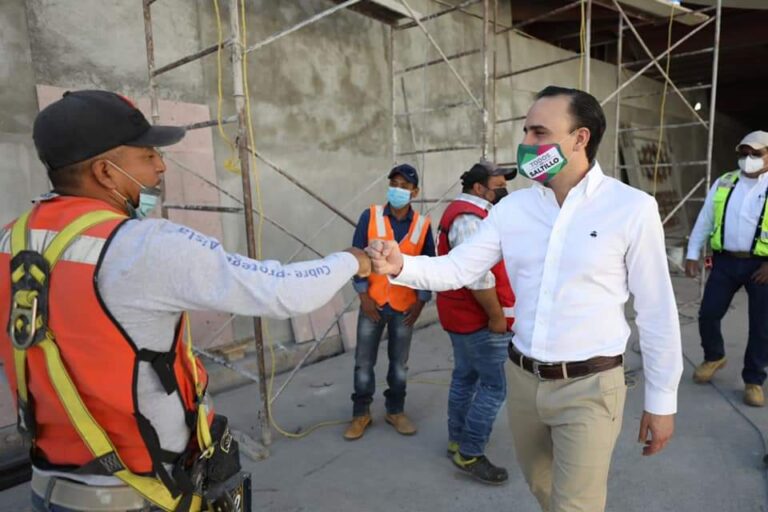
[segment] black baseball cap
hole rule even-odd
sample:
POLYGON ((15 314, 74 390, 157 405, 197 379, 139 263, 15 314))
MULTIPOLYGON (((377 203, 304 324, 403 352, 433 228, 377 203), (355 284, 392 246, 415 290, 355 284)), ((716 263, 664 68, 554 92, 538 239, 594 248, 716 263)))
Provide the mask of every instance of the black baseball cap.
POLYGON ((113 92, 97 90, 66 91, 62 98, 43 109, 36 117, 33 128, 33 138, 39 157, 48 170, 54 170, 86 160, 119 146, 160 147, 175 144, 185 136, 184 127, 151 125, 131 100, 113 92))
POLYGON ((507 181, 514 179, 517 174, 517 170, 512 168, 502 168, 491 162, 486 160, 482 160, 475 164, 467 171, 461 175, 462 186, 467 189, 476 183, 485 183, 490 176, 504 176, 507 181))
POLYGON ((401 164, 394 167, 390 172, 387 179, 392 179, 396 175, 400 175, 415 186, 418 187, 419 182, 419 178, 416 169, 412 166, 408 164, 401 164))

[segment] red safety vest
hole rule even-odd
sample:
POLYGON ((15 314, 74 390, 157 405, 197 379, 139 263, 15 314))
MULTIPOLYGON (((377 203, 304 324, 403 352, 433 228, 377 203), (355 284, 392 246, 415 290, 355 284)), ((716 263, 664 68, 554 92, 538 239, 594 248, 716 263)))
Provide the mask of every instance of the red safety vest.
MULTIPOLYGON (((483 308, 474 297, 468 288, 437 293, 436 303, 439 317, 441 324, 446 331, 462 334, 472 333, 487 327, 489 319, 483 308)), ((451 225, 459 215, 468 214, 475 215, 483 219, 487 217, 488 211, 467 201, 457 199, 446 208, 439 225, 437 250, 438 256, 446 255, 451 249, 448 236, 451 225)), ((507 321, 508 330, 511 330, 514 323, 514 314, 515 296, 511 287, 504 263, 500 261, 491 270, 496 278, 496 291, 507 321)))
MULTIPOLYGON (((126 469, 136 475, 155 475, 157 466, 170 462, 174 454, 161 451, 154 427, 139 413, 137 391, 139 361, 150 362, 167 392, 177 391, 193 433, 198 411, 197 397, 202 395, 207 384, 207 375, 202 365, 184 342, 185 316, 179 321, 173 345, 169 352, 155 352, 138 348, 106 308, 98 290, 97 278, 100 264, 113 236, 125 220, 125 215, 101 200, 67 196, 45 201, 33 209, 27 221, 29 237, 26 248, 40 252, 60 232, 87 213, 100 212, 113 217, 81 232, 62 254, 50 274, 47 322, 65 371, 87 411, 108 437, 126 469)), ((33 461, 65 470, 80 467, 94 460, 94 456, 73 425, 57 392, 48 354, 38 344, 26 349, 26 392, 34 423, 33 461)), ((16 398, 18 390, 13 348, 8 329, 11 306, 11 231, 14 220, 0 240, 0 341, 0 354, 9 383, 16 398)), ((139 486, 144 495, 155 500, 156 495, 139 486)), ((165 505, 169 510, 173 500, 165 494, 165 505)), ((131 475, 123 479, 132 484, 131 475)))
MULTIPOLYGON (((391 284, 387 276, 372 274, 368 277, 369 284, 368 295, 381 307, 388 303, 392 309, 403 313, 417 301, 416 291, 407 287, 391 284)), ((401 254, 416 256, 421 254, 430 228, 430 218, 413 211, 413 216, 408 233, 399 243, 401 254)), ((385 240, 395 240, 394 234, 388 216, 384 215, 384 206, 378 205, 372 205, 370 209, 370 216, 368 228, 368 240, 380 239, 385 240)))

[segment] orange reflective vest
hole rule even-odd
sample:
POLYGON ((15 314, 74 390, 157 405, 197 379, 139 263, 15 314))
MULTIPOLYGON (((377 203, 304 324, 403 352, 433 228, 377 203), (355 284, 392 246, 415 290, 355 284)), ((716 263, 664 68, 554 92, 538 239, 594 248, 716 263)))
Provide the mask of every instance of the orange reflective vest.
MULTIPOLYGON (((387 276, 372 274, 368 278, 369 284, 368 295, 381 307, 388 303, 392 309, 401 312, 405 311, 417 301, 416 291, 407 287, 391 284, 387 276)), ((399 243, 401 254, 416 256, 421 254, 430 228, 430 218, 413 211, 413 216, 409 230, 405 237, 399 243)), ((368 240, 380 239, 385 240, 395 240, 394 234, 388 216, 384 215, 384 205, 371 205, 368 229, 368 240)))
POLYGON ((168 395, 176 392, 186 412, 188 426, 199 435, 195 441, 190 441, 192 451, 199 450, 201 434, 210 439, 208 428, 210 417, 201 403, 207 382, 207 375, 201 363, 193 356, 188 337, 185 344, 186 315, 181 316, 171 351, 157 352, 138 348, 106 308, 98 288, 99 267, 112 238, 126 219, 125 215, 100 200, 78 197, 57 197, 42 203, 7 227, 0 241, 0 324, 9 328, 0 331, 0 355, 19 410, 20 425, 33 437, 32 459, 35 464, 64 471, 86 466, 89 473, 114 475, 166 510, 176 510, 180 492, 162 464, 172 464, 180 455, 161 450, 155 429, 139 411, 137 389, 139 362, 150 363, 168 395), (28 301, 16 288, 23 272, 18 258, 19 246, 38 253, 52 264, 46 279, 31 266, 28 274, 47 286, 47 305, 44 312, 37 294, 28 301), (46 331, 43 339, 22 350, 13 328, 24 328, 23 310, 26 302, 34 306, 40 327, 46 331), (68 241, 54 257, 57 236, 68 241))

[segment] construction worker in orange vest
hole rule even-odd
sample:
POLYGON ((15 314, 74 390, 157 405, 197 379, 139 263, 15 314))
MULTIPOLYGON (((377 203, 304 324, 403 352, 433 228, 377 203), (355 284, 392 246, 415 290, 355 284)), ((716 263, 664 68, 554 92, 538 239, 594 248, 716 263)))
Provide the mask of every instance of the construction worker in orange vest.
MULTIPOLYGON (((370 406, 375 390, 374 368, 383 331, 387 326, 389 366, 387 380, 389 388, 385 391, 387 415, 384 419, 403 435, 414 435, 418 429, 403 412, 406 390, 407 365, 413 328, 425 303, 431 299, 431 292, 391 285, 386 277, 370 275, 367 279, 355 278, 354 286, 360 297, 361 305, 358 321, 355 360, 353 404, 353 419, 343 436, 348 440, 360 439, 371 422, 370 406)), ((435 247, 428 217, 419 214, 411 206, 411 201, 417 197, 419 180, 416 169, 407 163, 393 167, 389 175, 389 186, 386 205, 373 205, 361 214, 353 239, 353 247, 364 249, 370 240, 380 239, 397 241, 405 254, 435 256, 435 247)))
POLYGON ((35 144, 54 190, 37 200, 34 207, 0 231, 0 325, 0 358, 16 400, 19 430, 31 441, 33 511, 114 511, 141 510, 241 512, 249 509, 249 476, 241 474, 238 453, 223 416, 214 415, 206 393, 207 375, 192 350, 185 310, 205 310, 283 318, 312 311, 327 302, 354 274, 368 275, 371 261, 357 249, 291 265, 252 259, 224 251, 219 241, 168 220, 144 218, 155 208, 166 166, 155 147, 176 144, 186 133, 180 127, 152 126, 128 99, 107 91, 70 91, 38 114, 32 130, 35 144))

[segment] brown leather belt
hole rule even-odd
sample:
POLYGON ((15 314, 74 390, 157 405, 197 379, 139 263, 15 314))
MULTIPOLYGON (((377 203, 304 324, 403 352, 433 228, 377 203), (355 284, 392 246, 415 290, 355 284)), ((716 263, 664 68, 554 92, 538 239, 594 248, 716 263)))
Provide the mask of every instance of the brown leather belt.
POLYGON ((543 380, 557 380, 583 377, 615 368, 623 364, 623 355, 613 356, 599 356, 583 361, 576 362, 550 363, 544 363, 527 357, 522 354, 510 343, 508 347, 508 353, 511 361, 525 370, 543 380))

